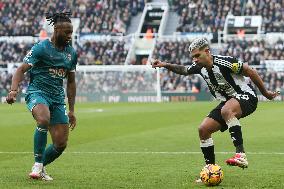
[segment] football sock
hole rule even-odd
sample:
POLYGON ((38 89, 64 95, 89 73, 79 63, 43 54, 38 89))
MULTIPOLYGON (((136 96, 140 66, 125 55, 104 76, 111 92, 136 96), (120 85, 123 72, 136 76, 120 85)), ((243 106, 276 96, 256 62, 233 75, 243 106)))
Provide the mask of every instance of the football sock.
POLYGON ((229 132, 231 136, 231 138, 235 147, 236 147, 236 153, 244 153, 243 140, 242 136, 241 125, 239 121, 236 117, 232 118, 233 119, 228 120, 227 124, 229 128, 229 132))
POLYGON ((42 159, 43 155, 47 142, 47 133, 48 129, 44 126, 40 125, 38 125, 35 130, 34 137, 34 154, 35 162, 42 163, 42 159))
POLYGON ((200 140, 200 145, 202 152, 204 156, 205 162, 207 164, 215 164, 215 160, 214 147, 213 139, 211 138, 204 140, 200 140))
POLYGON ((49 164, 59 157, 63 152, 65 148, 66 147, 60 148, 55 147, 52 143, 51 145, 49 145, 47 149, 45 151, 43 155, 43 166, 47 166, 45 165, 49 164))

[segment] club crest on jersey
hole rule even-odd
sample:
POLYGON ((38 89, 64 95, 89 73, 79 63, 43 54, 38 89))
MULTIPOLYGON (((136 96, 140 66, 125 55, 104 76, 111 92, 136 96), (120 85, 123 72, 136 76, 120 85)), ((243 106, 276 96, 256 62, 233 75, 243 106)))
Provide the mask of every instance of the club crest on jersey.
POLYGON ((240 68, 240 64, 238 63, 233 63, 232 66, 232 70, 234 73, 238 73, 240 68))
POLYGON ((68 54, 66 55, 68 60, 71 61, 71 54, 68 54))

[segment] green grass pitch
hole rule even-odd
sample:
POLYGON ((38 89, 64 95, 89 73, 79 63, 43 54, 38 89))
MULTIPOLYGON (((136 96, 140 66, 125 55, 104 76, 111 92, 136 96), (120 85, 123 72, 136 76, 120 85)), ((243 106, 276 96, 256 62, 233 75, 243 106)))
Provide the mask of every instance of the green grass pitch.
MULTIPOLYGON (((143 104, 135 103, 101 104, 93 103, 76 105, 76 113, 78 121, 77 127, 74 131, 70 132, 69 145, 65 153, 56 161, 47 167, 48 173, 54 177, 54 181, 48 182, 31 180, 26 177, 33 163, 32 146, 33 134, 35 123, 24 104, 16 104, 11 106, 6 104, 0 104, 0 188, 96 188, 100 189, 107 188, 113 189, 120 188, 168 189, 179 188, 207 188, 203 185, 193 183, 204 164, 202 155, 200 151, 197 129, 202 120, 212 108, 216 106, 218 102, 192 102, 190 103, 149 103, 143 104)), ((216 161, 224 170, 224 180, 218 188, 284 188, 284 133, 283 102, 262 102, 254 114, 241 120, 245 145, 249 162, 249 168, 244 170, 236 167, 229 167, 223 162, 234 154, 234 148, 228 132, 213 134, 216 152, 216 161)))

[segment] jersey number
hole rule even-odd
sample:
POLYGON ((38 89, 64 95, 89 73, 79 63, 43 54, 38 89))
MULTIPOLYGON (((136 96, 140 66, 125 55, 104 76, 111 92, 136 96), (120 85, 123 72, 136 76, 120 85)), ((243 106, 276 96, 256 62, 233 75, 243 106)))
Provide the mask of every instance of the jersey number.
POLYGON ((240 100, 241 99, 245 100, 249 100, 249 96, 245 94, 237 94, 235 97, 240 100))

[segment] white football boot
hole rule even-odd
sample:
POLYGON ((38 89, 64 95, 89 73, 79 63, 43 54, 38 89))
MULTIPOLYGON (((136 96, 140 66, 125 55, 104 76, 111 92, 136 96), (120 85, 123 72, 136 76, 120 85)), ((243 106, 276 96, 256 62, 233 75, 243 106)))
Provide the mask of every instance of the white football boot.
POLYGON ((199 178, 195 180, 195 183, 200 184, 198 183, 202 183, 202 182, 201 178, 199 178))
POLYGON ((32 168, 32 172, 30 174, 29 172, 29 177, 33 179, 39 179, 41 178, 42 168, 43 170, 43 165, 42 163, 38 163, 36 161, 32 168))
POLYGON ((45 167, 43 167, 42 170, 41 175, 41 179, 45 181, 51 181, 54 179, 52 177, 47 174, 45 167))
POLYGON ((233 157, 228 159, 227 161, 226 159, 226 163, 231 166, 236 166, 240 167, 244 169, 244 168, 248 168, 248 161, 246 157, 245 153, 236 153, 234 157, 233 155, 233 157))

